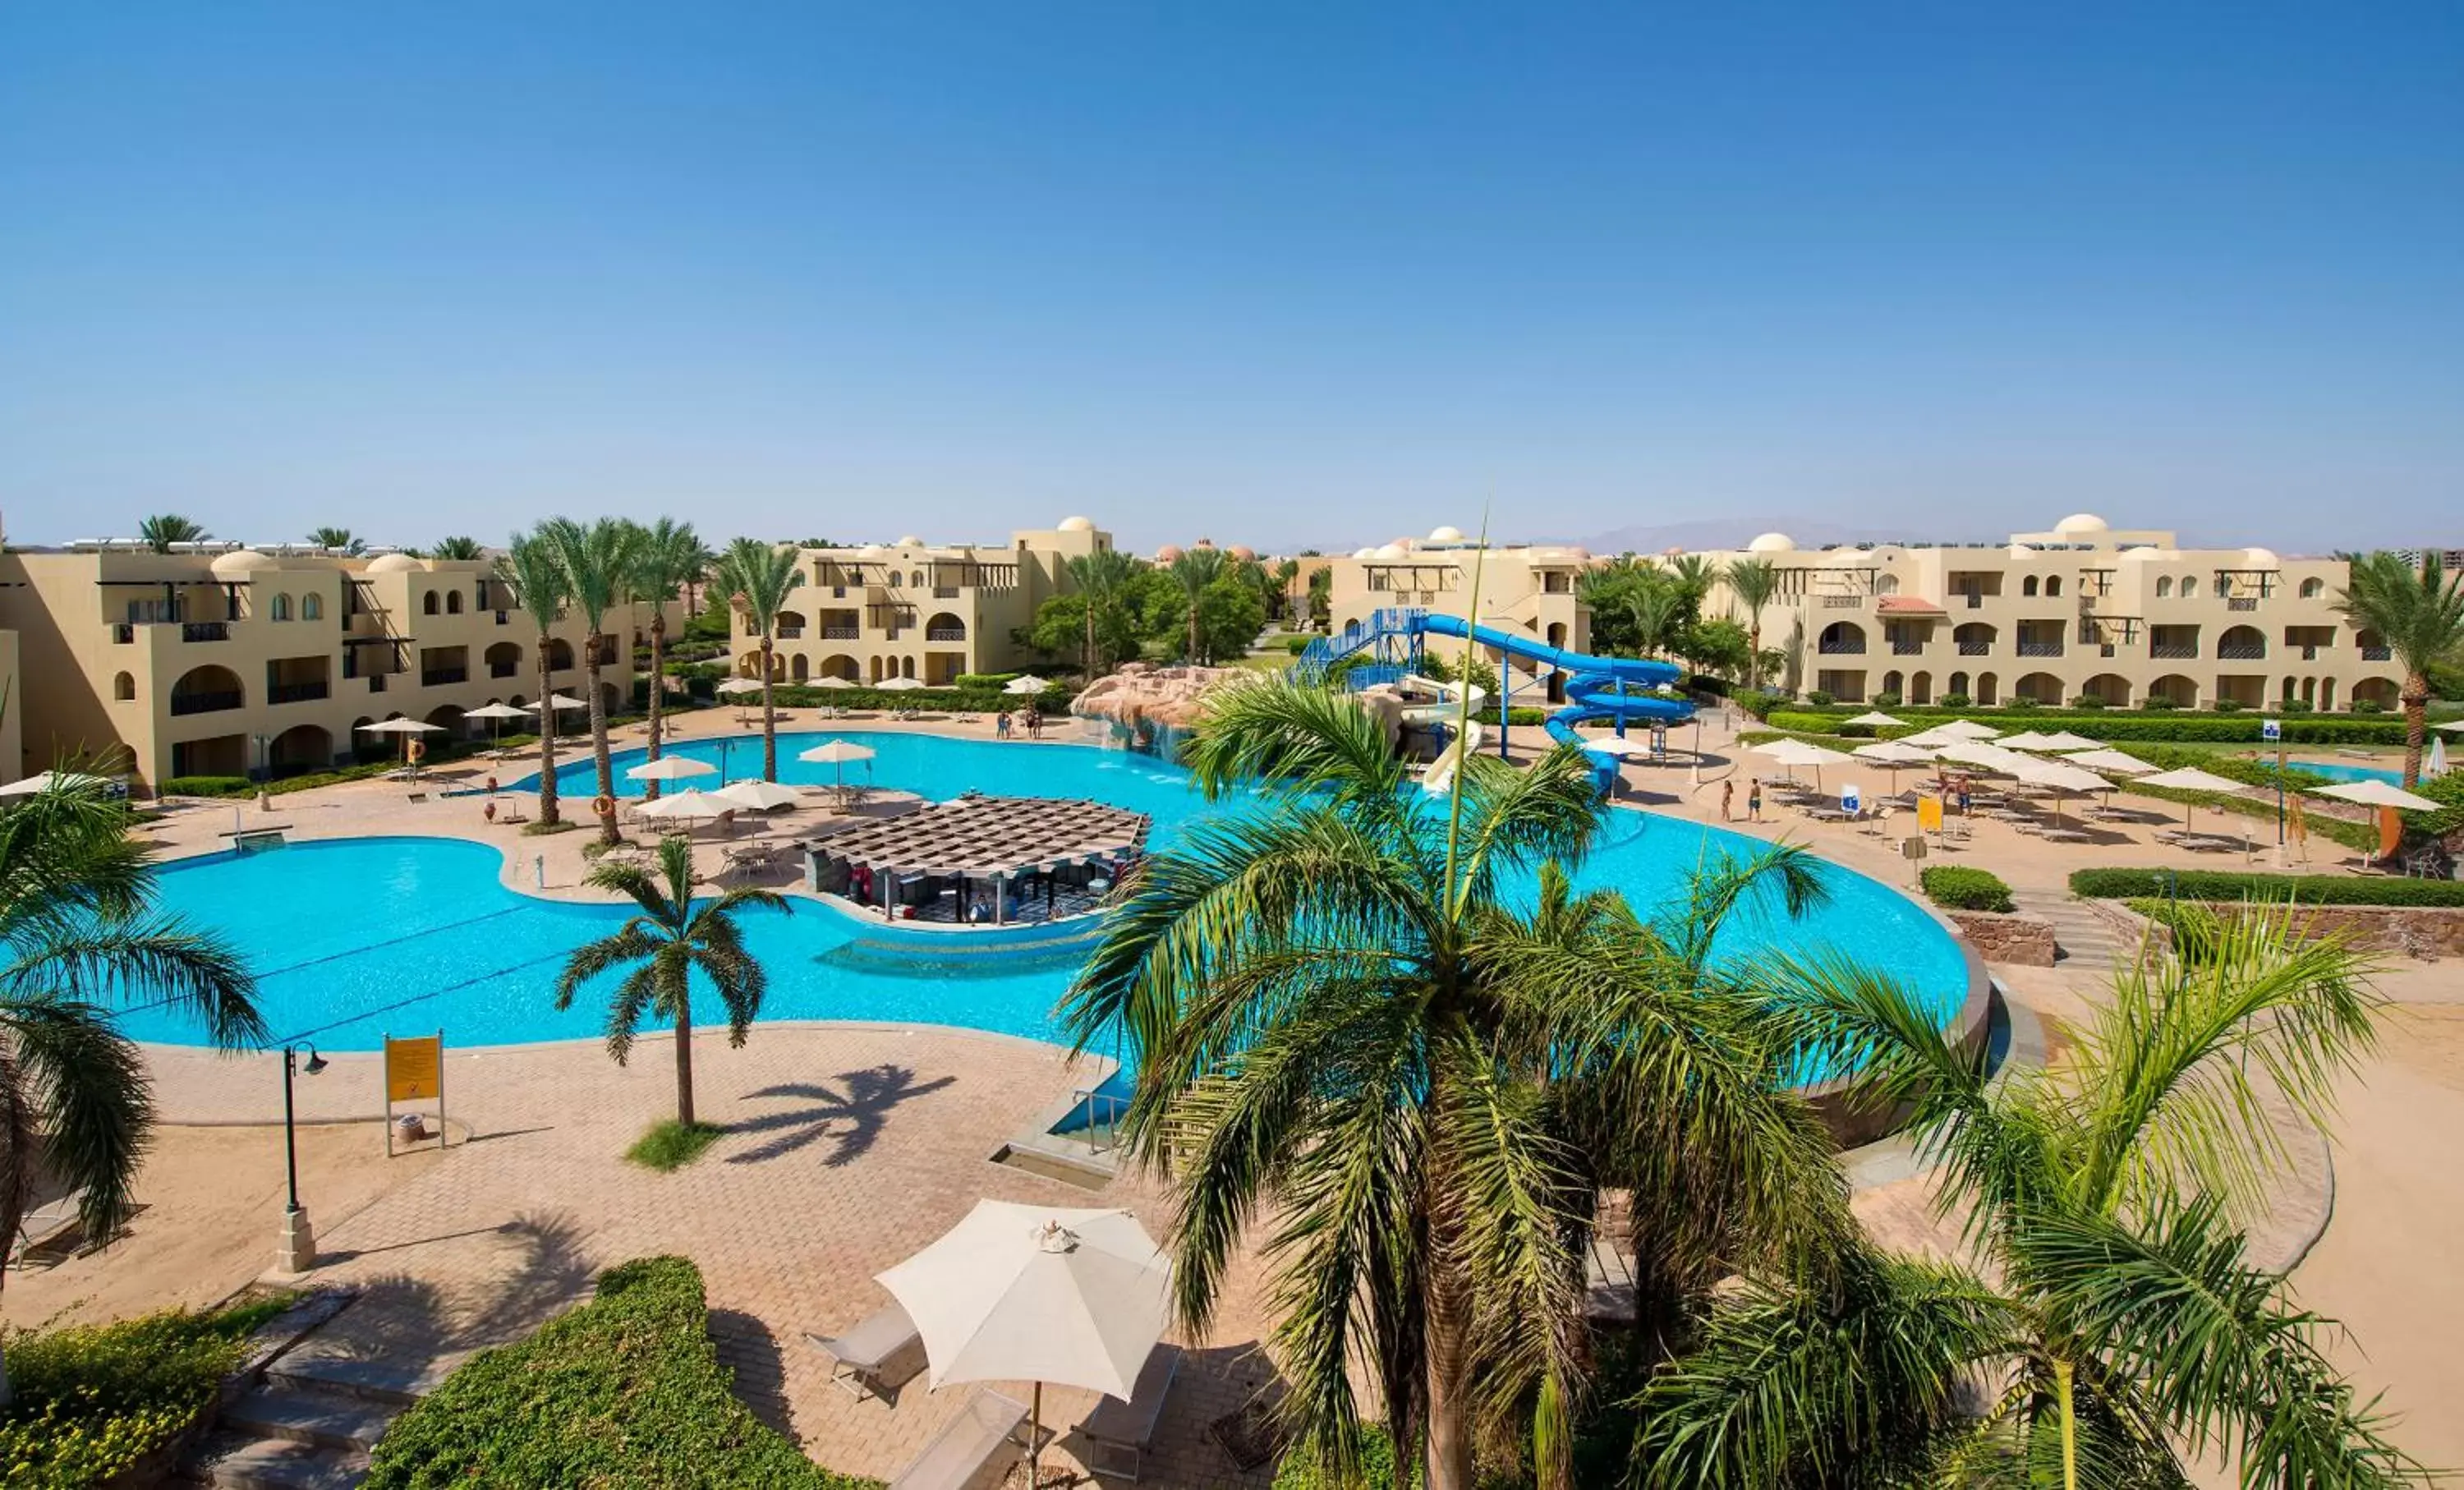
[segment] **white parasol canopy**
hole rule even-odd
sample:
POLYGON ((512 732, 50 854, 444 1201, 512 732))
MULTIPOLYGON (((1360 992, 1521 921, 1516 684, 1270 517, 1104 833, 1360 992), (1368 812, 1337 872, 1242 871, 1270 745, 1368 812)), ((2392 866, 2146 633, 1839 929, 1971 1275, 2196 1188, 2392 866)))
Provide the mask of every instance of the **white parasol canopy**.
POLYGON ((911 677, 901 677, 886 678, 873 687, 883 691, 901 691, 924 689, 927 685, 920 680, 911 677))
POLYGON ((2246 783, 2222 778, 2194 767, 2185 767, 2140 778, 2135 784, 2175 790, 2225 793, 2239 793, 2246 783))
POLYGON ((847 689, 859 687, 856 681, 833 674, 825 674, 811 679, 806 686, 826 689, 847 689))
POLYGON ((1957 744, 1994 738, 1993 732, 1976 733, 1982 726, 1966 729, 1956 728, 1952 725, 1944 725, 1903 737, 1901 742, 1925 748, 1940 748, 1957 744))
POLYGON ((2014 771, 2018 779, 2032 784, 2050 787, 2064 793, 2097 792, 2110 789, 2112 783, 2095 772, 2058 761, 2037 761, 2014 771))
POLYGON ((54 770, 42 773, 0 787, 0 798, 25 797, 55 789, 64 790, 106 786, 111 784, 108 778, 85 774, 54 770))
POLYGON ((1648 756, 1652 752, 1648 740, 1612 734, 1580 738, 1579 745, 1584 752, 1613 758, 1628 758, 1648 756))
POLYGON ((1002 690, 1005 694, 1018 695, 1027 695, 1040 694, 1051 686, 1047 681, 1031 674, 1023 674, 1005 684, 1002 690))
POLYGON ((406 717, 399 717, 358 726, 360 732, 375 734, 410 734, 442 732, 443 727, 406 717))
POLYGON ((2422 770, 2422 776, 2425 779, 2444 777, 2449 769, 2449 765, 2444 739, 2433 737, 2431 741, 2429 750, 2422 770))
POLYGON ((724 680, 715 686, 714 692, 724 695, 737 695, 759 692, 764 685, 760 680, 737 677, 724 680))
POLYGON ((1938 752, 1934 750, 1909 744, 1904 740, 1876 742, 1857 747, 1851 754, 1860 758, 1896 766, 1909 765, 1931 760, 1938 752))
POLYGON ((2441 722, 2431 727, 2436 730, 2452 734, 2464 734, 2464 719, 2441 722))
POLYGON ((1828 766, 1852 765, 1858 763, 1853 756, 1792 737, 1771 740, 1751 747, 1752 752, 1770 756, 1783 764, 1817 768, 1828 766))
POLYGON ((626 773, 627 779, 666 781, 716 774, 716 768, 711 764, 683 756, 666 756, 655 761, 649 761, 628 768, 626 773))
POLYGON ((1994 743, 2006 749, 2023 751, 2048 751, 2074 748, 2091 748, 2096 742, 2082 740, 2075 747, 2059 743, 2066 738, 2076 739, 2076 736, 2052 735, 2029 731, 1997 739, 1994 743))
POLYGON ((2154 772, 2156 768, 2147 762, 2116 749, 2103 748, 2066 756, 2062 758, 2068 763, 2110 775, 2137 776, 2154 772))
POLYGON ((2313 790, 2311 794, 2374 807, 2389 807, 2416 811, 2437 811, 2443 804, 2389 783, 2375 779, 2364 779, 2313 790))
POLYGON ((1951 743, 1938 751, 1941 759, 2004 773, 2016 773, 2020 768, 2035 762, 2034 758, 2013 750, 1977 740, 1965 740, 1951 743))
POLYGON ((2045 743, 2035 748, 2057 752, 2085 751, 2100 748, 2101 743, 2064 730, 2044 737, 2045 743))
POLYGON ((496 720, 528 718, 533 711, 525 708, 502 703, 492 703, 485 706, 466 712, 465 718, 472 718, 496 720))
POLYGON ((792 788, 756 778, 750 778, 733 783, 709 794, 711 800, 762 812, 797 805, 799 799, 792 788))
POLYGON ((831 740, 800 753, 797 758, 806 762, 843 764, 847 762, 873 758, 876 753, 870 748, 844 740, 831 740))
POLYGON ((719 800, 716 795, 690 788, 634 808, 634 816, 640 820, 687 822, 714 819, 728 811, 735 810, 739 804, 719 800))
POLYGON ((542 707, 560 712, 571 710, 584 710, 588 708, 586 702, 561 694, 556 694, 545 700, 543 705, 525 706, 525 712, 538 713, 542 712, 542 707))
POLYGON ((1989 740, 1997 738, 2001 733, 1991 727, 1970 720, 1952 720, 1934 728, 1934 733, 1940 733, 1959 738, 1977 740, 1989 740))
POLYGON ((1030 1428, 1030 1462, 1039 1439, 1042 1386, 1047 1382, 1091 1389, 1127 1401, 1167 1322, 1173 1268, 1130 1211, 1055 1208, 985 1199, 943 1238, 876 1278, 906 1310, 925 1345, 931 1387, 964 1381, 1030 1381, 1036 1385, 1035 1422, 1030 1428))
POLYGON ((1871 711, 1850 718, 1844 723, 1880 728, 1900 726, 1904 722, 1881 711, 1871 711))

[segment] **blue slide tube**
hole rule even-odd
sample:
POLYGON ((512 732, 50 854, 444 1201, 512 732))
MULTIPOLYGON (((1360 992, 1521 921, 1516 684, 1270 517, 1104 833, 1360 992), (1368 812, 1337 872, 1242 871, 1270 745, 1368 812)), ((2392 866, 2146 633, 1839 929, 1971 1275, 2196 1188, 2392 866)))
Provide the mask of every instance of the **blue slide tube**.
MULTIPOLYGON (((1679 682, 1683 675, 1678 666, 1655 660, 1603 657, 1558 648, 1520 633, 1478 625, 1448 614, 1424 614, 1413 616, 1410 624, 1421 634, 1465 639, 1513 658, 1552 668, 1565 674, 1567 704, 1545 721, 1548 734, 1560 742, 1580 743, 1574 726, 1591 719, 1612 719, 1621 734, 1630 722, 1673 724, 1691 719, 1695 711, 1691 701, 1663 697, 1646 690, 1679 682)), ((1618 769, 1614 762, 1603 762, 1596 773, 1605 786, 1618 769)), ((1507 703, 1501 690, 1501 734, 1507 703)))

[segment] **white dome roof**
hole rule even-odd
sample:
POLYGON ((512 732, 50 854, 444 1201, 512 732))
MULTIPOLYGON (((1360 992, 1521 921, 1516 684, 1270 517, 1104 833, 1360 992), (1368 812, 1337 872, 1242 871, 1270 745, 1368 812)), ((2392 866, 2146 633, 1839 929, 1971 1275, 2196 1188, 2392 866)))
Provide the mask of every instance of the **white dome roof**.
POLYGON ((425 566, 422 561, 407 555, 395 553, 382 556, 371 561, 367 566, 367 573, 398 573, 423 570, 425 566))
POLYGON ((1376 557, 1376 552, 1374 548, 1364 547, 1354 551, 1352 557, 1356 559, 1368 559, 1376 557))
POLYGON ((889 557, 889 551, 880 544, 869 544, 860 549, 858 553, 859 559, 881 559, 889 557))
POLYGON ((1375 550, 1372 557, 1381 559, 1396 559, 1405 557, 1406 550, 1395 543, 1388 543, 1375 550))
POLYGON ((1246 545, 1235 545, 1228 551, 1234 559, 1243 560, 1254 560, 1257 557, 1254 549, 1246 545))
POLYGON ((2267 548, 2253 546, 2246 550, 2245 562, 2254 568, 2269 569, 2281 567, 2281 562, 2277 555, 2267 548))
POLYGON ((1169 564, 1181 557, 1183 552, 1179 546, 1168 543, 1158 548, 1155 554, 1155 562, 1169 564))
POLYGON ((272 566, 275 561, 263 553, 251 549, 236 549, 218 556, 209 563, 210 572, 218 577, 228 577, 245 574, 254 570, 272 566))
POLYGON ((1465 535, 1459 528, 1449 525, 1442 525, 1432 530, 1428 536, 1428 541, 1438 543, 1459 543, 1465 540, 1465 535))
POLYGON ((899 537, 895 541, 895 546, 901 548, 920 547, 924 543, 920 537, 913 535, 899 537))
POLYGON ((1418 546, 1418 540, 1408 536, 1402 536, 1395 538, 1390 546, 1408 552, 1416 550, 1418 546))
POLYGON ((1071 533, 1091 531, 1095 525, 1089 517, 1082 515, 1070 515, 1062 519, 1058 525, 1058 531, 1071 533))
POLYGON ((1760 535, 1751 540, 1748 546, 1748 552, 1755 554, 1769 554, 1792 552, 1795 547, 1793 540, 1784 534, 1772 532, 1760 535))
POLYGON ((2098 515, 2081 513, 2066 516, 2056 525, 2055 532, 2065 535, 2100 534, 2109 530, 2109 524, 2098 515))

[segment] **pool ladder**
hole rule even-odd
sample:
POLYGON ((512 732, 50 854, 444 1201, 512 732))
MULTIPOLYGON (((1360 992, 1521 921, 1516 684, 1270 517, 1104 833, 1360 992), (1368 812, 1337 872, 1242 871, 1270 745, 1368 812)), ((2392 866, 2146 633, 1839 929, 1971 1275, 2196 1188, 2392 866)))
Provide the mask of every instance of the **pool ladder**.
POLYGON ((1080 1087, 1073 1090, 1072 1113, 1084 1119, 1067 1130, 1069 1136, 1083 1138, 1091 1152, 1106 1152, 1117 1147, 1119 1123, 1129 1102, 1128 1098, 1092 1087, 1080 1087))

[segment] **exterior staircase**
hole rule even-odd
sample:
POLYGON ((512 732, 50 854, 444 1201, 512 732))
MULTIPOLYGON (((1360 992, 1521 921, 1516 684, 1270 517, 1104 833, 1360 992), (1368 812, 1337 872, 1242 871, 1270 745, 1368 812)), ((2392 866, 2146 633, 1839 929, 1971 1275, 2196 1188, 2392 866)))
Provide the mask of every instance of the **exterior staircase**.
POLYGON ((2136 949, 2125 949, 2112 926, 2087 905, 2062 891, 2013 887, 2013 895, 2020 912, 2052 922, 2055 931, 2057 962, 2072 964, 2074 972, 2101 972, 2114 967, 2136 949))

